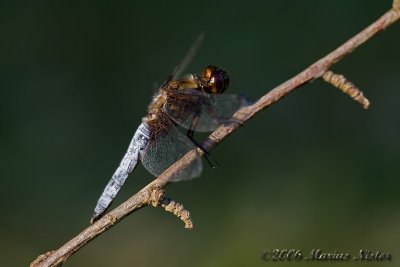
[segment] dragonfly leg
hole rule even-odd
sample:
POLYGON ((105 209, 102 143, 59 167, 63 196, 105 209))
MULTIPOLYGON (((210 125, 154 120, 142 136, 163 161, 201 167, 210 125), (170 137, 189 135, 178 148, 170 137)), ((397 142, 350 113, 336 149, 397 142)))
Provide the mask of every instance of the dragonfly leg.
POLYGON ((193 138, 194 132, 193 130, 188 130, 187 135, 188 138, 192 141, 194 145, 200 149, 204 153, 204 157, 208 163, 213 169, 220 166, 220 165, 216 160, 212 159, 210 153, 205 149, 193 138))

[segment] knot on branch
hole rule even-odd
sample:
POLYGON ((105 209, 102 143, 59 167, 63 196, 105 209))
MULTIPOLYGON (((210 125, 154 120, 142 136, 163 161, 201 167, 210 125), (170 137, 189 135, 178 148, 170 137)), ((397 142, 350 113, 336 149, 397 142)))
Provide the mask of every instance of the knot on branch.
POLYGON ((337 74, 331 71, 327 71, 322 75, 323 80, 339 89, 343 92, 348 95, 354 100, 359 103, 367 110, 370 104, 369 100, 363 95, 362 91, 357 88, 353 83, 349 81, 342 75, 337 74))
POLYGON ((165 191, 163 189, 159 188, 155 188, 150 191, 149 199, 148 200, 150 205, 154 206, 152 207, 157 207, 161 202, 164 197, 164 195, 165 191))
POLYGON ((113 225, 118 221, 116 217, 109 213, 105 216, 109 221, 110 225, 113 225))

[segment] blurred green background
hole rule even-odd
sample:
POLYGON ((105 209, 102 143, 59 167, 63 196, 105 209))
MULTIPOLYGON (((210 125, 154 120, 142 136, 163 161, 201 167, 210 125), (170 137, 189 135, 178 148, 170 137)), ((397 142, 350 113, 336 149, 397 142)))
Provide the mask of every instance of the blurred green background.
MULTIPOLYGON (((230 93, 243 93, 254 99, 291 77, 342 43, 383 14, 391 6, 391 1, 251 1, 245 1, 34 1, 2 1, 0 5, 0 104, 1 192, 0 249, 2 266, 26 266, 40 254, 58 247, 87 227, 96 201, 119 162, 151 98, 155 84, 162 82, 183 56, 198 34, 205 32, 205 41, 187 72, 200 72, 205 65, 212 64, 224 67, 231 75, 230 93)), ((400 66, 399 61, 400 25, 394 25, 333 67, 336 72, 343 73, 364 91, 372 103, 367 111, 342 93, 319 80, 300 89, 258 115, 211 152, 222 166, 214 171, 206 165, 201 178, 172 185, 167 190, 169 196, 182 203, 190 210, 195 226, 193 231, 186 230, 178 219, 160 209, 146 208, 127 218, 70 258, 65 266, 303 266, 310 263, 266 263, 259 257, 264 249, 301 249, 306 255, 312 248, 356 254, 361 248, 392 253, 394 261, 367 265, 394 266, 400 256, 400 198, 399 189, 400 131, 399 106, 400 66)), ((113 206, 128 198, 153 178, 140 166, 128 180, 113 206)), ((352 266, 367 266, 361 263, 350 262, 352 266)), ((338 263, 324 263, 323 266, 336 266, 338 263)))

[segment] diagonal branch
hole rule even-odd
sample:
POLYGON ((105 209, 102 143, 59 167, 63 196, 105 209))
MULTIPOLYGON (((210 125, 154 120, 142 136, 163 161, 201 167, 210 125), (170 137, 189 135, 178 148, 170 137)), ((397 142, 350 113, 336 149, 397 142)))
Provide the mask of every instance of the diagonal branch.
MULTIPOLYGON (((235 113, 234 120, 241 123, 220 127, 211 134, 204 142, 203 147, 207 150, 211 149, 228 136, 240 126, 240 124, 245 122, 262 110, 266 108, 294 90, 305 84, 322 76, 331 66, 382 30, 399 20, 400 16, 400 0, 394 0, 392 9, 385 13, 382 17, 360 32, 335 50, 313 64, 297 75, 270 91, 256 102, 252 105, 244 108, 235 113)), ((154 205, 154 203, 162 203, 163 195, 163 189, 169 185, 168 179, 189 164, 198 156, 203 152, 195 149, 190 151, 183 157, 171 166, 156 179, 98 221, 91 225, 78 235, 66 243, 57 250, 39 256, 35 261, 31 263, 31 267, 57 266, 61 264, 69 257, 88 243, 130 214, 148 205, 154 205)))

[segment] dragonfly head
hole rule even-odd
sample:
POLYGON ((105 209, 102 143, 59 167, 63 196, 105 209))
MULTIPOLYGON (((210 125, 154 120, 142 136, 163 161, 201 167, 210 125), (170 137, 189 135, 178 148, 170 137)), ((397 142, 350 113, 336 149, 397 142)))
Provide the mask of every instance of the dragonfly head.
POLYGON ((202 77, 206 84, 205 88, 204 86, 204 91, 211 94, 216 94, 223 93, 227 88, 228 87, 230 78, 225 70, 217 68, 216 66, 210 65, 205 68, 202 74, 202 77))

